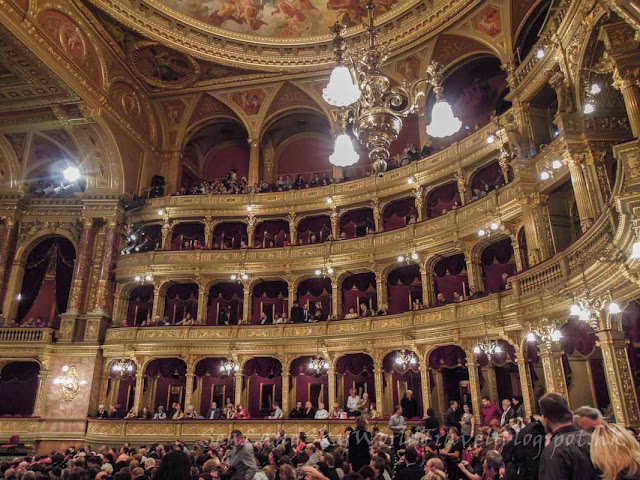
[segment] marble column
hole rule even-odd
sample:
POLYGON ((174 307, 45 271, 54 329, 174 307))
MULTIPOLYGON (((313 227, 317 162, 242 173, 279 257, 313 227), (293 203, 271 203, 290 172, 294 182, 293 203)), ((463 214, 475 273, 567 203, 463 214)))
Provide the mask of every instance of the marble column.
POLYGON ((91 260, 94 236, 93 219, 88 218, 83 220, 83 225, 78 252, 76 257, 67 310, 69 312, 77 313, 81 311, 83 307, 84 300, 83 296, 86 291, 86 287, 88 280, 88 276, 91 260))
POLYGON ((583 166, 585 160, 584 155, 576 154, 566 154, 566 162, 570 172, 576 204, 580 220, 580 224, 582 232, 588 230, 593 223, 595 218, 595 213, 593 209, 590 193, 587 184, 587 179, 585 178, 583 166))
POLYGON ((540 358, 542 362, 546 388, 546 392, 552 392, 560 394, 569 401, 568 389, 562 361, 563 352, 560 345, 556 342, 550 345, 540 344, 540 358))
POLYGON ((626 347, 627 342, 622 331, 608 329, 597 332, 599 344, 602 352, 604 367, 611 405, 616 419, 616 423, 627 428, 637 428, 640 424, 640 413, 634 383, 633 375, 630 365, 626 347))

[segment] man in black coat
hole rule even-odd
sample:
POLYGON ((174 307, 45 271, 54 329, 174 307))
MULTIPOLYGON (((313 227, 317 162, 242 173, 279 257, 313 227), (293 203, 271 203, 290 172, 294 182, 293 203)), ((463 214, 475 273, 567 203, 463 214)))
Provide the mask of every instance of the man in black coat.
POLYGON ((291 321, 294 323, 302 323, 303 321, 303 309, 299 306, 299 302, 298 301, 294 301, 291 310, 291 321))
POLYGON ((459 410, 459 403, 455 400, 451 400, 449 403, 449 409, 446 411, 444 419, 444 425, 448 427, 454 427, 459 428, 460 417, 459 410))
POLYGON ((217 406, 217 402, 212 402, 211 407, 207 412, 205 418, 205 419, 214 420, 220 419, 221 415, 221 411, 220 410, 217 406))
POLYGON ((96 418, 109 418, 109 414, 105 409, 104 405, 100 403, 99 408, 96 414, 96 418))
POLYGON ((401 406, 403 411, 403 415, 407 418, 410 419, 418 416, 418 405, 415 399, 411 390, 407 390, 404 396, 401 401, 401 406))
POLYGON ((591 434, 582 430, 573 424, 573 414, 565 398, 556 393, 548 393, 541 398, 539 402, 544 424, 548 432, 553 433, 549 444, 545 447, 540 464, 539 478, 547 480, 598 480, 599 476, 590 459, 591 434))

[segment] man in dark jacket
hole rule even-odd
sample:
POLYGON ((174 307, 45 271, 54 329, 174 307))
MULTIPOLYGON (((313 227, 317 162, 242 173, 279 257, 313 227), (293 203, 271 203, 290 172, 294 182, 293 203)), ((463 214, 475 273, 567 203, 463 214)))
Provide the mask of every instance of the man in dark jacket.
POLYGON ((296 406, 290 413, 289 418, 300 419, 300 418, 304 418, 304 410, 302 404, 302 402, 297 402, 296 406))
POLYGON ((420 480, 424 475, 424 469, 417 463, 418 455, 416 449, 413 447, 408 447, 405 452, 404 457, 404 462, 398 463, 397 470, 396 480, 420 480))
POLYGON ((454 427, 459 428, 460 415, 459 414, 459 405, 456 400, 452 400, 449 404, 449 409, 446 411, 444 419, 444 425, 448 427, 454 427))
POLYGON ((299 302, 298 301, 294 301, 291 310, 291 321, 294 323, 302 323, 303 321, 303 309, 299 306, 299 302))
POLYGON ((551 441, 543 451, 538 478, 546 480, 598 480, 599 476, 590 459, 590 452, 591 434, 583 431, 573 424, 573 414, 566 400, 560 395, 556 393, 549 393, 540 398, 540 409, 546 429, 552 433, 551 441))

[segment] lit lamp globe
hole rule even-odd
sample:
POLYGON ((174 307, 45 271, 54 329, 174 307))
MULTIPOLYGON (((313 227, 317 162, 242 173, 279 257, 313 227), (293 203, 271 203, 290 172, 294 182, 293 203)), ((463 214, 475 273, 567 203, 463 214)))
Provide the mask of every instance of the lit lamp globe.
POLYGON ((348 167, 358 162, 359 156, 353 147, 353 143, 348 134, 342 133, 336 137, 334 152, 329 156, 329 160, 332 165, 342 167, 348 167))
POLYGON ((322 95, 324 100, 329 104, 336 107, 346 107, 356 102, 360 97, 361 92, 355 83, 351 74, 348 68, 342 65, 338 65, 332 71, 329 82, 322 95))
POLYGON ((427 126, 426 131, 431 137, 442 138, 450 136, 459 131, 463 123, 456 117, 455 117, 451 107, 446 100, 440 99, 435 104, 432 111, 432 120, 431 124, 427 126))

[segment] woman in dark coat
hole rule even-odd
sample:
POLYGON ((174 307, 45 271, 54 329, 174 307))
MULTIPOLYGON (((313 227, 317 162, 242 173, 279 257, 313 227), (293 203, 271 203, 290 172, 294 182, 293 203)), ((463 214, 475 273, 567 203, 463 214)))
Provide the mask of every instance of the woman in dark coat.
POLYGON ((355 430, 350 433, 348 450, 349 462, 353 471, 358 472, 363 465, 367 465, 371 462, 370 449, 372 441, 372 435, 367 429, 367 419, 363 416, 356 417, 355 430))

